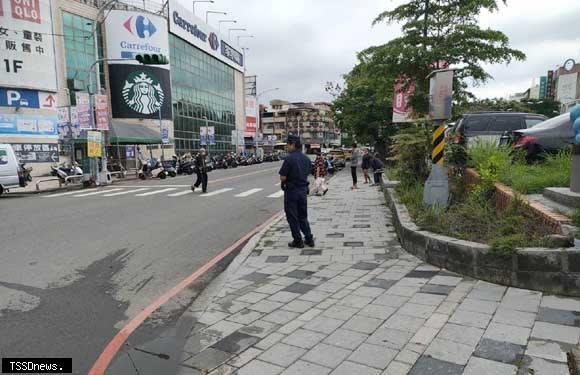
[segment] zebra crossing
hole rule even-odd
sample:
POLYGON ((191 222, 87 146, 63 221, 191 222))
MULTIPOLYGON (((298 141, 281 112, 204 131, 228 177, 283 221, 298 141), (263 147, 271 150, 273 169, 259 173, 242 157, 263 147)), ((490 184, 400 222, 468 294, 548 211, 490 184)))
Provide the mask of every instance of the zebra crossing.
POLYGON ((252 188, 247 190, 230 188, 224 188, 204 193, 198 191, 194 192, 189 187, 185 190, 183 186, 168 187, 167 185, 163 186, 158 186, 142 187, 138 188, 134 186, 129 187, 104 188, 87 191, 78 190, 78 191, 42 195, 41 198, 46 199, 64 198, 75 199, 84 198, 88 199, 109 198, 138 197, 139 198, 160 196, 158 197, 177 198, 193 195, 205 198, 209 198, 228 195, 236 199, 256 197, 262 197, 270 199, 275 199, 283 197, 284 192, 279 190, 279 184, 275 184, 274 189, 266 192, 264 188, 252 188), (277 190, 273 194, 272 190, 277 190))

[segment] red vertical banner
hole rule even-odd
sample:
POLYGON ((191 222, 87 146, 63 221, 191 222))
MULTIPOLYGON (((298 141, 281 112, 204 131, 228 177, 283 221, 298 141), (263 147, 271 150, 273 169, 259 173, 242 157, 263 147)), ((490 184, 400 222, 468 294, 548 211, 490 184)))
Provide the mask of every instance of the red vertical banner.
POLYGON ((106 95, 95 95, 96 120, 96 128, 100 130, 109 130, 109 116, 108 103, 108 99, 106 95))
POLYGON ((11 6, 12 18, 14 19, 32 22, 40 24, 42 22, 41 17, 40 0, 11 0, 11 6))
POLYGON ((393 123, 397 123, 408 122, 410 115, 413 111, 409 104, 410 97, 414 94, 415 88, 415 83, 402 79, 397 79, 395 85, 394 93, 393 98, 393 123))
POLYGON ((2 0, 0 0, 0 17, 4 15, 3 10, 3 5, 2 0))

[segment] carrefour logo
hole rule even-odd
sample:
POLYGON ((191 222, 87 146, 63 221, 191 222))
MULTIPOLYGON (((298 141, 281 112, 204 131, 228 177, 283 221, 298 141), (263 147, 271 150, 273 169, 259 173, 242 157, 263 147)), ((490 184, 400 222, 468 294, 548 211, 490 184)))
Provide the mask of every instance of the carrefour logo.
POLYGON ((149 38, 153 36, 157 30, 155 26, 151 20, 143 16, 139 16, 135 17, 131 16, 123 25, 130 33, 137 36, 142 39, 149 38))
POLYGON ((211 32, 209 36, 209 43, 211 47, 213 50, 217 50, 219 47, 219 40, 216 34, 212 32, 211 32))

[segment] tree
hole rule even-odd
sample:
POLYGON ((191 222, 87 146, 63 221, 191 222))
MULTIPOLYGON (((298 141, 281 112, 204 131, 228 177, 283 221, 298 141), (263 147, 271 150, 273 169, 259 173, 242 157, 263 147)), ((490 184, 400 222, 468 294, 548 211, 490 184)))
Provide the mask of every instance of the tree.
POLYGON ((542 114, 550 118, 560 114, 560 102, 547 99, 524 99, 520 101, 508 100, 500 98, 491 99, 473 100, 462 103, 454 108, 454 118, 458 117, 462 114, 468 112, 497 111, 523 112, 528 113, 542 114))
POLYGON ((374 20, 373 24, 384 22, 391 23, 402 23, 402 36, 394 39, 384 45, 371 47, 359 54, 359 59, 375 68, 378 75, 394 77, 409 77, 414 78, 416 85, 415 95, 411 98, 410 104, 419 116, 428 113, 428 84, 427 75, 433 70, 443 68, 448 65, 460 69, 455 72, 454 89, 454 103, 465 102, 475 97, 468 91, 469 83, 477 85, 487 82, 491 77, 483 68, 483 64, 509 63, 513 60, 524 60, 525 56, 523 52, 509 47, 509 38, 502 32, 479 27, 477 18, 484 9, 492 12, 499 11, 497 0, 412 0, 392 10, 383 12, 374 20))

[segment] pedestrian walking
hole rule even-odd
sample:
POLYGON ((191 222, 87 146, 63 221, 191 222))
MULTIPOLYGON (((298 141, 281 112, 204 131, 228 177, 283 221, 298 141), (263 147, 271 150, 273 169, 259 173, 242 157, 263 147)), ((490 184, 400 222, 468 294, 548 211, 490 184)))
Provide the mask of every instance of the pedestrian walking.
POLYGON ((359 151, 357 148, 357 144, 353 142, 352 147, 352 154, 350 160, 350 165, 353 184, 354 185, 350 188, 353 189, 358 189, 357 182, 357 168, 359 163, 360 155, 359 151))
POLYGON ((380 185, 383 173, 384 164, 382 162, 379 157, 380 157, 379 153, 375 153, 371 161, 371 166, 373 169, 374 182, 373 186, 375 186, 380 185))
POLYGON ((287 244, 291 248, 304 248, 305 244, 311 247, 315 246, 314 240, 308 220, 307 216, 308 177, 312 170, 312 163, 309 158, 301 152, 301 147, 300 138, 293 135, 289 135, 287 141, 288 154, 279 172, 282 190, 284 190, 284 208, 287 220, 291 230, 293 241, 287 244), (301 235, 304 234, 304 241, 301 235))
POLYGON ((326 167, 324 159, 320 153, 318 153, 314 163, 313 174, 315 179, 313 193, 318 196, 322 195, 326 195, 328 190, 325 179, 326 175, 326 167))
POLYGON ((206 161, 206 151, 203 147, 198 154, 195 159, 196 175, 197 179, 195 183, 191 187, 193 193, 201 184, 203 193, 207 193, 208 175, 207 176, 208 169, 206 161))
POLYGON ((372 157, 370 153, 368 148, 365 148, 363 153, 362 160, 362 167, 364 178, 365 179, 364 184, 367 184, 372 182, 370 177, 369 174, 369 170, 371 166, 371 161, 372 157))

